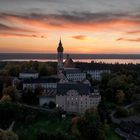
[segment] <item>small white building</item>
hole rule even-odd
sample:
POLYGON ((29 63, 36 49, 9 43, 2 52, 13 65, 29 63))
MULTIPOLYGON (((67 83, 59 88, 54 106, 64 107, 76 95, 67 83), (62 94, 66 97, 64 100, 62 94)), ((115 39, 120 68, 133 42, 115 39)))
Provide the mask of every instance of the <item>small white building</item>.
POLYGON ((41 79, 25 79, 23 82, 23 89, 30 89, 34 91, 35 89, 39 87, 46 90, 47 89, 57 89, 57 81, 58 83, 60 79, 51 77, 47 77, 49 78, 41 79))
POLYGON ((93 80, 101 80, 103 74, 105 73, 110 74, 111 73, 110 70, 85 70, 86 73, 90 75, 93 80))
POLYGON ((37 79, 39 77, 39 73, 35 71, 31 70, 27 70, 29 71, 26 71, 19 73, 19 78, 22 79, 28 79, 32 78, 33 79, 37 79))
POLYGON ((81 72, 81 70, 77 68, 64 68, 64 71, 63 72, 66 77, 69 81, 78 82, 76 81, 80 82, 84 80, 85 78, 86 80, 86 73, 85 72, 81 72))
POLYGON ((67 112, 78 113, 84 113, 86 109, 88 109, 92 107, 97 108, 98 105, 101 100, 101 97, 98 91, 94 90, 94 91, 92 94, 90 91, 90 86, 88 84, 74 83, 69 83, 67 84, 58 84, 58 87, 56 97, 56 105, 60 107, 65 111, 67 112))

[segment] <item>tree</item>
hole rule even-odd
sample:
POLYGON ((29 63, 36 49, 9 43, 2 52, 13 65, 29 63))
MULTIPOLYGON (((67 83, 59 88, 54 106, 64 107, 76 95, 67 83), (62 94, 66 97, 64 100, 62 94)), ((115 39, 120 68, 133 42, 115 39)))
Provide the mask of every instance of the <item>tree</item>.
POLYGON ((115 90, 121 89, 125 86, 125 82, 119 77, 121 76, 116 76, 118 77, 113 77, 113 78, 109 80, 108 85, 109 87, 115 90))
POLYGON ((127 117, 129 114, 128 110, 122 107, 118 107, 116 111, 117 118, 118 117, 127 117))
POLYGON ((77 122, 79 121, 80 117, 76 116, 77 117, 73 117, 71 121, 71 130, 72 134, 76 136, 76 137, 80 137, 80 133, 78 129, 77 128, 77 122))
POLYGON ((62 132, 58 130, 54 133, 53 133, 39 132, 37 135, 37 140, 75 140, 77 139, 73 136, 66 134, 62 133, 62 132))
POLYGON ((10 96, 9 95, 5 95, 1 98, 0 102, 11 102, 12 100, 10 96))
POLYGON ((125 98, 125 95, 123 91, 121 90, 117 90, 116 95, 116 103, 121 104, 122 104, 125 98))
POLYGON ((107 87, 107 83, 108 83, 110 78, 110 74, 104 73, 102 74, 101 85, 103 89, 107 87))
POLYGON ((104 96, 106 100, 109 101, 114 101, 114 90, 111 88, 107 88, 104 93, 103 96, 103 98, 104 96))
POLYGON ((8 76, 8 71, 5 69, 1 70, 0 71, 0 76, 8 76))
POLYGON ((109 124, 105 121, 103 125, 103 128, 106 136, 109 137, 110 133, 109 134, 110 128, 109 124))
POLYGON ((47 71, 46 64, 40 64, 39 67, 39 75, 42 76, 46 76, 47 75, 47 71))
POLYGON ((9 95, 12 100, 12 101, 17 102, 19 98, 19 96, 18 92, 15 87, 9 86, 3 89, 3 96, 5 96, 9 95))
POLYGON ((25 89, 23 92, 22 97, 22 101, 28 104, 37 104, 38 103, 38 99, 34 91, 33 91, 29 89, 25 89))
POLYGON ((48 105, 50 109, 54 109, 56 106, 56 104, 52 101, 50 101, 48 105))
POLYGON ((101 125, 100 121, 99 116, 96 110, 92 109, 88 109, 90 110, 87 110, 83 116, 79 118, 78 122, 77 123, 77 127, 80 133, 82 139, 83 138, 85 140, 92 140, 94 138, 96 140, 104 140, 105 138, 105 136, 102 128, 101 125))
POLYGON ((35 96, 38 96, 42 94, 44 90, 41 86, 37 86, 34 91, 35 96))
POLYGON ((18 138, 17 134, 13 133, 15 132, 9 131, 0 130, 0 140, 18 140, 18 138))

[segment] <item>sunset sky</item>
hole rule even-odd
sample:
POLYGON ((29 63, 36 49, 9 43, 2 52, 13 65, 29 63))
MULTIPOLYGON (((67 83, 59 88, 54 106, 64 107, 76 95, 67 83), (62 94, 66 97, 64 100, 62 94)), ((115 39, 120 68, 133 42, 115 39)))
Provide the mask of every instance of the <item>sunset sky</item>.
POLYGON ((122 53, 129 54, 133 53, 140 54, 140 0, 0 0, 0 52, 7 52, 14 53, 12 52, 29 53, 55 53, 60 37, 61 36, 64 49, 66 53, 107 53, 122 53))

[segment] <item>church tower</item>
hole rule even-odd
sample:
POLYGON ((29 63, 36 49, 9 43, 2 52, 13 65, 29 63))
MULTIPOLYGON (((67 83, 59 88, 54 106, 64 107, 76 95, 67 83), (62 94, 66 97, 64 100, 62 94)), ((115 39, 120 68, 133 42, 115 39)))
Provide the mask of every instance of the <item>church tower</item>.
POLYGON ((57 73, 60 74, 62 72, 63 68, 63 52, 64 50, 61 42, 61 38, 57 49, 57 57, 58 61, 57 68, 57 73))

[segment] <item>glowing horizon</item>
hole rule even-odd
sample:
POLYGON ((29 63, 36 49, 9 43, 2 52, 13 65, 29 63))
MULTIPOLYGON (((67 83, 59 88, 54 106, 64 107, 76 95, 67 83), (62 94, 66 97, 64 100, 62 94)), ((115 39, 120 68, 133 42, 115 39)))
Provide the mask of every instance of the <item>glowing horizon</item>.
POLYGON ((129 0, 127 4, 119 0, 117 4, 115 0, 109 0, 110 3, 99 0, 92 1, 88 0, 85 2, 82 0, 80 6, 84 8, 82 11, 78 8, 79 2, 76 3, 72 0, 68 2, 61 0, 54 0, 52 1, 48 0, 44 1, 40 0, 35 0, 33 3, 33 0, 25 0, 21 1, 15 0, 11 3, 10 0, 6 0, 1 2, 0 3, 0 52, 8 52, 12 53, 16 52, 23 53, 56 53, 56 48, 57 48, 60 36, 61 36, 64 49, 65 53, 84 53, 91 54, 102 53, 107 54, 111 53, 126 54, 140 54, 140 12, 138 9, 140 4, 140 0, 135 0, 132 2, 129 0), (117 8, 110 7, 110 4, 117 8), (120 3, 122 4, 120 7, 120 3), (67 5, 69 5, 67 9, 67 5))

